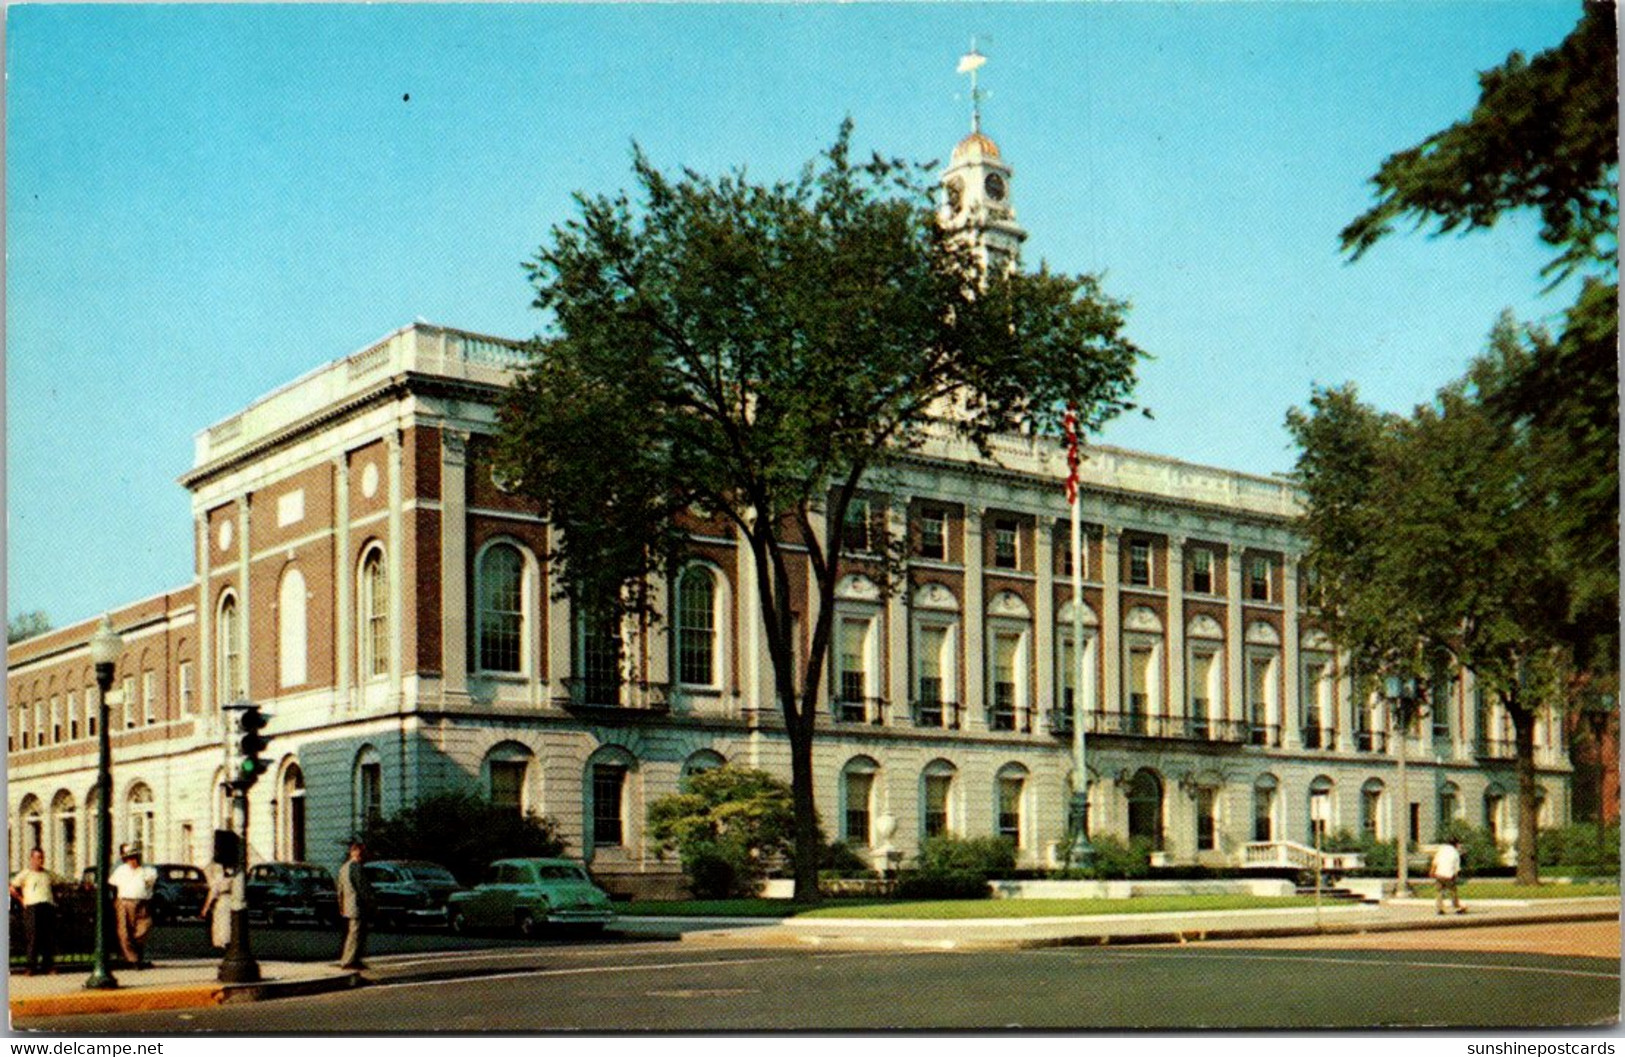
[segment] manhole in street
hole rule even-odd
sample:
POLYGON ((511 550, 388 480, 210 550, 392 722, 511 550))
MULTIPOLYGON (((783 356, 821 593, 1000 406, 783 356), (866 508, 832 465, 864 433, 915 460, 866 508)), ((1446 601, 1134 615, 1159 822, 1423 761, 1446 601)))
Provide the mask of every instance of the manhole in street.
POLYGON ((650 991, 645 994, 649 997, 668 997, 682 999, 689 999, 703 997, 728 997, 760 993, 760 989, 733 988, 735 989, 687 989, 650 991))

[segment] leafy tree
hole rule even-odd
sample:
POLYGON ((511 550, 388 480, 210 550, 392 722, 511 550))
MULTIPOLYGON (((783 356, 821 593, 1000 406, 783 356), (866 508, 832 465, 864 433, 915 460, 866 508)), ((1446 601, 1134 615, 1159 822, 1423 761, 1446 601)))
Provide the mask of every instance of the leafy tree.
POLYGON ((645 584, 669 571, 699 517, 723 522, 744 540, 789 749, 794 806, 796 899, 816 901, 819 850, 812 753, 819 690, 831 642, 836 584, 849 564, 837 538, 864 483, 875 485, 898 457, 936 437, 960 437, 983 447, 996 433, 1057 430, 1065 406, 1076 406, 1083 429, 1094 429, 1126 407, 1138 351, 1122 334, 1126 305, 1104 296, 1097 279, 1010 268, 985 274, 969 241, 939 225, 926 167, 879 157, 854 163, 847 121, 830 149, 793 179, 764 185, 738 171, 715 179, 690 171, 668 177, 638 152, 634 165, 638 193, 578 197, 579 216, 555 227, 529 267, 538 306, 551 317, 533 366, 518 380, 502 411, 498 457, 562 531, 555 553, 563 589, 592 620, 651 609, 645 584))
POLYGON ((43 634, 52 629, 52 624, 48 615, 43 611, 32 611, 17 614, 8 620, 8 644, 17 642, 43 634))
POLYGON ((566 849, 553 820, 532 814, 521 815, 510 807, 496 805, 468 793, 447 793, 424 799, 392 816, 372 822, 359 834, 372 858, 426 860, 444 865, 465 885, 476 883, 492 860, 513 857, 555 857, 566 849))
POLYGON ((787 783, 764 771, 726 766, 694 773, 685 780, 683 790, 655 801, 648 810, 650 834, 665 849, 677 849, 694 893, 698 898, 723 898, 754 895, 767 868, 790 852, 794 827, 793 795, 787 783))
POLYGON ((1534 208, 1542 215, 1542 239, 1560 251, 1546 270, 1563 276, 1588 263, 1617 271, 1618 62, 1614 4, 1587 3, 1577 26, 1561 44, 1528 60, 1515 51, 1501 66, 1480 74, 1480 100, 1469 117, 1386 159, 1372 179, 1379 201, 1341 232, 1343 248, 1357 258, 1392 230, 1396 220, 1408 216, 1420 227, 1432 220, 1440 233, 1491 227, 1507 209, 1534 208))

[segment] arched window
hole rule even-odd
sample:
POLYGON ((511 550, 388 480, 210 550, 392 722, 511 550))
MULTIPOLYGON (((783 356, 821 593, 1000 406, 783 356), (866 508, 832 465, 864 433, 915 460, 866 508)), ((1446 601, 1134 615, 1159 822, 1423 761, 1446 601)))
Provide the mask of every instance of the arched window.
POLYGON ((1317 838, 1317 832, 1321 840, 1336 830, 1336 803, 1333 793, 1334 784, 1331 778, 1321 775, 1312 780, 1309 787, 1309 819, 1308 840, 1312 845, 1317 838))
POLYGON ((158 859, 155 841, 155 811, 153 794, 147 784, 138 781, 131 786, 127 796, 127 816, 126 839, 132 843, 139 842, 143 847, 144 854, 148 862, 158 859))
POLYGON ((357 752, 352 777, 352 826, 354 831, 359 833, 383 817, 381 760, 376 749, 370 745, 365 745, 357 752))
POLYGON ((607 745, 588 759, 585 778, 589 794, 584 809, 590 854, 607 849, 624 847, 629 843, 628 820, 638 817, 628 794, 629 776, 636 768, 636 758, 619 746, 607 745))
POLYGON ((359 670, 363 680, 386 676, 389 670, 390 654, 389 608, 390 604, 385 556, 382 546, 375 544, 368 547, 363 556, 360 569, 357 602, 361 652, 359 670))
POLYGON ((1365 782, 1361 789, 1360 812, 1361 835, 1372 840, 1379 840, 1384 837, 1386 828, 1383 823, 1382 815, 1385 789, 1384 784, 1380 779, 1372 778, 1365 782))
POLYGON ((17 850, 18 854, 13 862, 25 862, 27 855, 34 847, 45 849, 46 843, 41 807, 38 797, 31 794, 23 798, 19 808, 19 831, 21 838, 21 844, 17 850))
POLYGON ((1443 842, 1452 823, 1460 818, 1461 804, 1460 788, 1454 782, 1446 781, 1438 787, 1437 822, 1437 839, 1443 842))
POLYGON ((279 854, 289 861, 302 862, 306 860, 306 790, 302 770, 296 762, 289 761, 282 774, 278 792, 278 824, 277 845, 279 854))
POLYGON ((1163 834, 1162 812, 1163 806, 1163 783, 1155 772, 1147 768, 1142 768, 1134 774, 1130 782, 1128 792, 1129 838, 1143 837, 1151 841, 1152 847, 1158 850, 1162 850, 1163 834))
POLYGON ((517 674, 524 671, 525 652, 523 556, 516 547, 505 543, 494 543, 483 550, 477 564, 477 660, 479 671, 517 674))
POLYGON ((1509 826, 1507 806, 1509 800, 1505 790, 1493 783, 1484 793, 1484 823, 1492 838, 1498 843, 1507 839, 1514 827, 1509 826))
POLYGON ((691 754, 684 762, 681 769, 681 777, 685 779, 692 775, 726 766, 726 759, 718 752, 708 749, 702 749, 691 754))
POLYGON ((507 741, 496 746, 487 754, 484 765, 487 795, 491 804, 511 810, 523 816, 529 808, 528 783, 533 754, 529 748, 519 742, 507 741))
POLYGON ((931 762, 923 770, 921 780, 921 830, 923 838, 951 835, 954 831, 953 800, 956 769, 950 761, 938 759, 931 762))
POLYGON ((1009 840, 1019 849, 1025 846, 1024 806, 1028 773, 1025 767, 1017 763, 1009 763, 1000 769, 996 776, 996 807, 995 822, 996 832, 999 836, 1009 840))
POLYGON ((51 870, 76 881, 78 874, 78 822, 73 794, 64 788, 58 791, 51 803, 52 835, 52 846, 47 855, 47 861, 51 870))
POLYGON ((234 593, 228 591, 222 596, 216 617, 217 689, 217 706, 223 706, 244 697, 239 619, 237 601, 234 593))
POLYGON ((283 573, 278 594, 278 660, 279 686, 284 689, 303 685, 307 680, 307 641, 306 586, 305 580, 298 567, 290 565, 283 573))
POLYGON ((717 640, 716 619, 716 582, 713 574, 703 566, 692 565, 683 570, 678 582, 676 623, 677 641, 677 673, 679 683, 695 686, 712 687, 718 684, 716 669, 717 640))
POLYGON ((1277 799, 1278 781, 1273 775, 1263 774, 1256 779, 1253 790, 1253 840, 1259 842, 1270 842, 1275 839, 1276 823, 1275 819, 1277 799))
POLYGON ((1030 611, 1025 601, 1013 591, 998 593, 988 604, 985 636, 987 655, 987 726, 989 730, 1031 732, 1032 714, 1029 653, 1030 645, 1030 611))
POLYGON ((865 756, 852 758, 843 768, 841 785, 842 839, 854 846, 869 847, 873 832, 872 824, 875 788, 879 765, 872 759, 865 756))

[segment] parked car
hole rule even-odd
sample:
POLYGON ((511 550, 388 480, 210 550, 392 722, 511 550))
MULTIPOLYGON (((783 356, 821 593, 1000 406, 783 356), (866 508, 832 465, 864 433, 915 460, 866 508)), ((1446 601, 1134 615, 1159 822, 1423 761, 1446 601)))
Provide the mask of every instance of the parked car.
POLYGON ((448 869, 435 863, 411 860, 382 860, 365 863, 363 869, 370 884, 374 899, 376 924, 382 928, 400 928, 413 923, 444 925, 449 923, 447 900, 454 893, 464 890, 448 869))
POLYGON ((200 868, 183 864, 158 863, 154 865, 158 872, 158 879, 150 909, 155 920, 160 922, 197 919, 208 894, 208 880, 200 868))
POLYGON ((326 867, 305 863, 274 862, 257 864, 250 867, 246 884, 248 913, 279 925, 307 921, 327 927, 335 926, 339 920, 336 885, 332 874, 326 867))
POLYGON ((474 929, 516 929, 522 936, 536 935, 544 925, 570 925, 598 931, 614 919, 609 896, 594 884, 582 863, 573 859, 527 858, 498 860, 490 864, 484 880, 473 889, 452 894, 448 900, 451 928, 462 934, 474 929))

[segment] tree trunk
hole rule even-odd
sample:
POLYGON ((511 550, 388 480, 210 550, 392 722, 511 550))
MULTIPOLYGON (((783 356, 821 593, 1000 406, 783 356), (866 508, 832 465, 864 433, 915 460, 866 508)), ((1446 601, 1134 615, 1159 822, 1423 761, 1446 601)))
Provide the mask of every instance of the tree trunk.
POLYGON ((1518 786, 1518 831, 1515 848, 1516 882, 1521 885, 1539 884, 1537 853, 1537 836, 1538 814, 1534 740, 1535 713, 1520 702, 1514 702, 1508 711, 1514 727, 1515 741, 1515 770, 1518 786))
POLYGON ((793 723, 787 727, 791 751, 792 786, 795 820, 795 868, 793 901, 798 904, 815 904, 820 901, 818 875, 822 844, 814 798, 813 765, 811 729, 804 731, 797 729, 799 724, 793 723))

